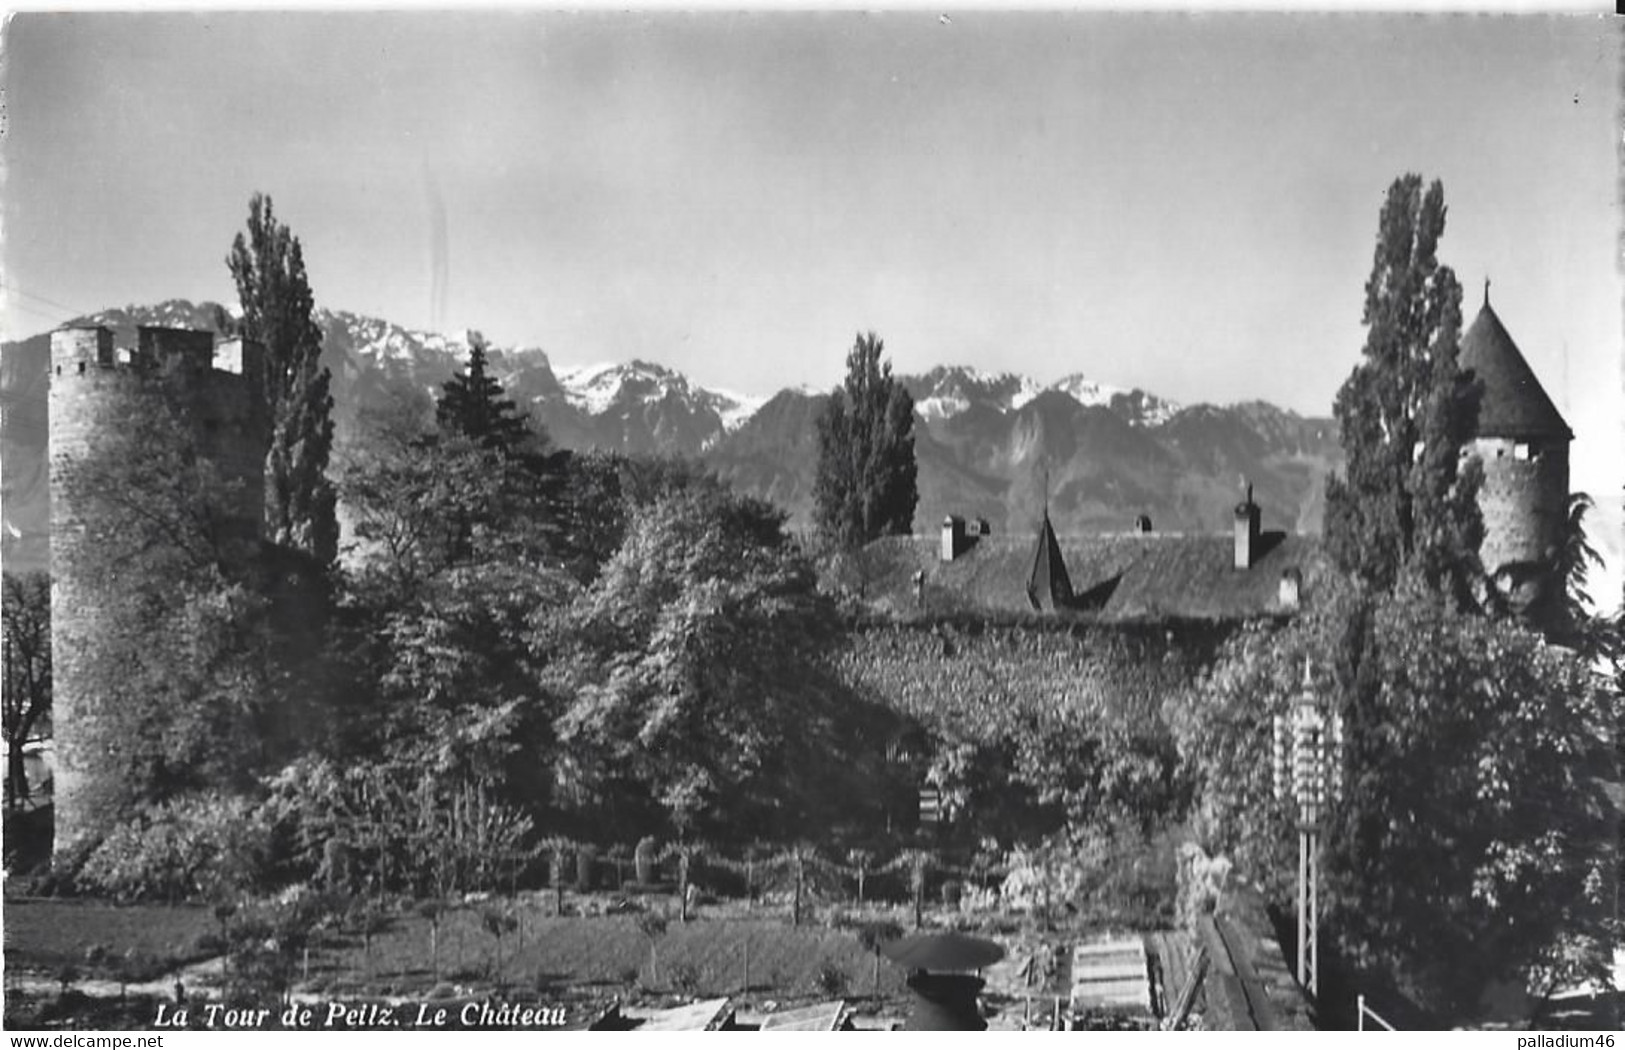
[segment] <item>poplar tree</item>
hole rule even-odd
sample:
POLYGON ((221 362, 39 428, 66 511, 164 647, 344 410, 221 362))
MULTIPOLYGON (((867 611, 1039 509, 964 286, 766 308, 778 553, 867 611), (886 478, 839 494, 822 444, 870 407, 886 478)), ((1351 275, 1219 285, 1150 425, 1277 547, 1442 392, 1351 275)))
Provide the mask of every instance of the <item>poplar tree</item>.
POLYGON ((835 390, 817 424, 819 454, 814 492, 816 525, 828 538, 845 547, 856 547, 887 534, 910 534, 918 496, 913 429, 914 400, 892 375, 890 363, 881 361, 883 342, 872 332, 858 336, 847 358, 847 374, 843 386, 835 390))
POLYGON ((332 565, 337 555, 336 491, 326 475, 333 439, 331 375, 320 363, 322 334, 313 317, 314 304, 305 269, 300 241, 275 217, 271 197, 256 192, 251 199, 247 230, 237 234, 227 261, 237 287, 242 313, 241 334, 265 347, 265 395, 272 427, 265 468, 265 535, 272 543, 304 553, 323 569, 332 565))
POLYGON ((1475 433, 1481 386, 1458 366, 1462 290, 1452 270, 1438 262, 1437 249, 1447 218, 1442 186, 1437 180, 1424 190, 1421 176, 1409 173, 1392 183, 1381 211, 1373 268, 1367 284, 1363 320, 1368 332, 1362 359, 1339 391, 1335 405, 1346 461, 1345 474, 1327 479, 1326 541, 1331 554, 1343 570, 1380 591, 1389 591, 1408 575, 1464 606, 1470 604, 1481 571, 1477 553, 1484 532, 1476 500, 1482 470, 1476 460, 1460 454, 1475 433))

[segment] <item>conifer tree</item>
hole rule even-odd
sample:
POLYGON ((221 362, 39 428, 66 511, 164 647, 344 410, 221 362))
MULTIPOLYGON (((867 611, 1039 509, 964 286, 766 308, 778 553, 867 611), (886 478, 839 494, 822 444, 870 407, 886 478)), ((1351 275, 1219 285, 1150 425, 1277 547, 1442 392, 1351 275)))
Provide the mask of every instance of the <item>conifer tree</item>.
POLYGON ((242 311, 241 334, 265 346, 265 392, 272 428, 265 472, 266 503, 265 534, 272 543, 304 553, 321 567, 331 566, 337 555, 336 493, 326 474, 333 441, 331 375, 319 362, 323 335, 313 318, 314 304, 298 238, 275 218, 271 197, 256 192, 251 199, 247 232, 238 232, 227 260, 237 288, 242 311))
POLYGON ((443 384, 442 393, 436 404, 436 420, 442 431, 459 433, 487 450, 508 454, 516 452, 535 436, 527 425, 525 416, 511 399, 505 398, 502 383, 487 374, 487 342, 479 332, 469 332, 469 356, 466 372, 459 372, 443 384))
POLYGON ((1460 455, 1476 429, 1480 385, 1458 366, 1462 290, 1451 268, 1438 263, 1437 250, 1446 217, 1442 185, 1436 180, 1424 191, 1421 176, 1410 173, 1392 183, 1382 208, 1373 269, 1367 284, 1363 321, 1368 330, 1363 358, 1340 390, 1335 405, 1347 462, 1344 475, 1327 480, 1326 536, 1329 550, 1342 569, 1379 590, 1389 590, 1409 575, 1463 605, 1470 604, 1481 573, 1477 554, 1484 530, 1475 499, 1482 474, 1477 461, 1460 455))
POLYGON ((886 534, 910 534, 918 497, 913 428, 913 399, 891 373, 890 362, 882 362, 883 343, 873 332, 859 335, 847 357, 847 374, 843 387, 835 390, 817 424, 819 455, 814 493, 816 522, 824 535, 843 546, 854 548, 886 534))

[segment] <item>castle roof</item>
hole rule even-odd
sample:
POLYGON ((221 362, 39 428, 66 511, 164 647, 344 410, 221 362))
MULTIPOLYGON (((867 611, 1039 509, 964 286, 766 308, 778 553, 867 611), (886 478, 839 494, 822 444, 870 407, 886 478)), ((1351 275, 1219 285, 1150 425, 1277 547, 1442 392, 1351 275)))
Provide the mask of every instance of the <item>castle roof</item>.
POLYGON ((1485 298, 1486 302, 1461 340, 1459 361, 1463 368, 1473 370, 1481 381, 1484 389, 1479 416, 1478 433, 1482 436, 1513 438, 1554 437, 1572 440, 1572 433, 1513 340, 1485 298))
POLYGON ((1034 614, 1029 588, 1044 561, 1068 574, 1072 600, 1061 607, 1107 620, 1140 622, 1168 620, 1234 621, 1288 613, 1279 596, 1282 575, 1294 568, 1308 581, 1323 575, 1327 562, 1317 537, 1277 532, 1261 533, 1250 569, 1235 569, 1232 534, 1127 533, 1061 537, 1041 528, 1037 553, 1030 538, 1012 536, 984 537, 951 561, 940 560, 940 546, 931 536, 885 537, 863 548, 837 573, 835 581, 857 595, 874 611, 901 616, 963 612, 986 614, 1034 614), (923 574, 925 601, 921 610, 915 574, 923 574))
POLYGON ((1027 591, 1029 601, 1034 609, 1066 608, 1073 600, 1072 586, 1058 542, 1046 509, 1037 541, 1027 591))

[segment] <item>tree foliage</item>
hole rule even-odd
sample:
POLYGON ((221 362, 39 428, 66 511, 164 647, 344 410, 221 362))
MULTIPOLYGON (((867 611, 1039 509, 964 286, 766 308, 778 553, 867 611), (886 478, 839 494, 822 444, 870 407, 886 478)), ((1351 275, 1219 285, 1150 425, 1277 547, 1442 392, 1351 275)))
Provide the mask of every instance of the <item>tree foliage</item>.
POLYGON ((1458 366, 1462 290, 1452 270, 1438 262, 1437 251, 1446 215, 1442 186, 1437 180, 1424 191, 1421 177, 1413 174, 1394 181, 1382 206, 1373 269, 1367 285, 1363 319, 1368 331, 1363 358, 1338 393, 1335 406, 1347 462, 1344 476, 1328 478, 1326 538, 1329 551, 1342 569, 1370 586, 1389 591, 1403 576, 1413 576, 1466 606, 1482 574, 1476 556, 1484 531, 1476 502, 1482 467, 1460 454, 1475 432, 1481 386, 1458 366))
POLYGON ((512 455, 528 445, 537 444, 540 435, 530 429, 524 415, 512 400, 505 397, 501 383, 487 373, 487 342, 479 332, 470 332, 469 337, 469 356, 466 369, 445 382, 436 404, 436 421, 442 433, 462 435, 486 450, 512 455))
POLYGON ((266 780, 269 794, 256 816, 275 841, 286 877, 320 882, 332 890, 347 893, 407 892, 437 900, 468 891, 491 891, 508 885, 534 854, 532 818, 515 807, 501 802, 483 782, 448 778, 414 764, 378 758, 343 763, 305 755, 266 780))
POLYGON ((313 317, 314 305, 299 240, 275 217, 271 197, 257 193, 251 198, 247 230, 236 235, 227 262, 237 288, 242 313, 241 334, 264 345, 266 357, 265 392, 272 428, 265 472, 265 534, 271 542, 304 552, 321 568, 331 566, 337 554, 336 492, 325 475, 333 443, 332 401, 329 370, 320 364, 321 332, 313 317))
POLYGON ((4 675, 0 709, 8 758, 7 801, 15 807, 30 796, 24 764, 24 747, 49 720, 51 705, 50 577, 44 572, 17 574, 6 572, 3 581, 3 613, 4 675))
POLYGON ((842 698, 817 659, 833 625, 832 610, 816 590, 812 567, 783 532, 783 514, 755 500, 734 496, 714 481, 698 481, 636 510, 624 543, 574 605, 562 633, 538 638, 562 651, 555 675, 560 691, 573 698, 558 723, 574 791, 586 806, 623 806, 623 813, 662 812, 673 825, 702 832, 720 827, 736 837, 754 829, 791 826, 823 807, 839 808, 858 769, 836 770, 832 757, 851 753, 850 734, 863 732, 860 713, 842 714, 842 698))
POLYGON ((265 827, 255 818, 252 804, 244 797, 207 794, 188 795, 143 809, 135 818, 119 824, 90 854, 78 876, 80 884, 122 900, 173 900, 241 893, 260 887, 270 846, 265 827))
POLYGON ((537 681, 544 660, 530 646, 535 625, 567 603, 577 586, 554 556, 550 481, 530 462, 481 445, 462 433, 423 433, 404 427, 375 442, 344 477, 344 487, 362 545, 352 581, 353 601, 364 616, 374 643, 369 656, 379 707, 358 712, 364 723, 351 737, 362 752, 374 747, 392 760, 413 762, 446 778, 506 785, 499 794, 508 802, 528 795, 533 806, 543 803, 553 708, 537 681))
POLYGON ((1594 501, 1585 493, 1577 492, 1569 494, 1564 522, 1562 543, 1557 552, 1556 572, 1562 583, 1562 611, 1553 634, 1554 640, 1571 647, 1587 658, 1618 661, 1625 654, 1618 623, 1596 614, 1589 588, 1591 570, 1604 568, 1601 556, 1589 541, 1585 522, 1588 514, 1594 507, 1594 501))
POLYGON ((1612 765, 1603 737, 1613 703, 1582 660, 1513 625, 1456 611, 1446 600, 1413 583, 1384 596, 1350 588, 1280 634, 1257 629, 1238 638, 1175 721, 1182 753, 1199 780, 1198 832, 1250 874, 1290 895, 1294 813, 1273 797, 1270 776, 1271 721, 1300 693, 1305 656, 1314 660, 1314 687, 1342 717, 1341 790, 1322 841, 1327 927, 1355 960, 1381 961, 1424 1004, 1462 1016, 1492 979, 1548 977, 1579 959, 1583 976, 1595 976, 1605 964, 1603 903, 1610 885, 1612 814, 1599 784, 1612 765))
POLYGON ((827 537, 844 547, 856 547, 887 534, 910 534, 918 495, 913 430, 913 399, 892 375, 890 363, 881 361, 883 343, 872 333, 858 336, 847 358, 847 374, 843 386, 834 391, 817 424, 819 453, 814 493, 816 524, 827 537))

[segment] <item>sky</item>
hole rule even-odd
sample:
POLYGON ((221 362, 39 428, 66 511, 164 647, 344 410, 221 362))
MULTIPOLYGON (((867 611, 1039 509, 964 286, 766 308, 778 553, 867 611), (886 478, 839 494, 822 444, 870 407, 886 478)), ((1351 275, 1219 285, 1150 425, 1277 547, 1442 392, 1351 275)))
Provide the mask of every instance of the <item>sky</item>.
POLYGON ((1306 414, 1327 415, 1364 342, 1360 314, 1384 191, 1406 171, 1442 180, 1450 213, 1440 257, 1460 275, 1469 322, 1490 279, 1493 305, 1577 434, 1573 483, 1605 504, 1603 545, 1618 566, 1622 449, 1618 29, 1604 16, 1224 15, 974 12, 557 14, 514 9, 474 12, 20 14, 5 27, 0 262, 6 339, 46 330, 75 313, 166 298, 233 299, 224 258, 254 191, 266 192, 302 242, 318 304, 545 349, 556 365, 642 358, 677 368, 702 384, 760 396, 789 385, 833 386, 856 331, 877 331, 899 372, 959 363, 1051 381, 1073 373, 1187 402, 1265 399, 1306 414))

